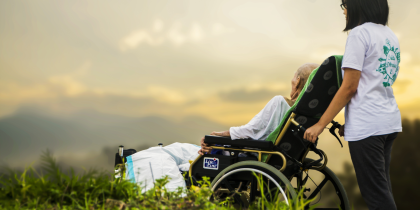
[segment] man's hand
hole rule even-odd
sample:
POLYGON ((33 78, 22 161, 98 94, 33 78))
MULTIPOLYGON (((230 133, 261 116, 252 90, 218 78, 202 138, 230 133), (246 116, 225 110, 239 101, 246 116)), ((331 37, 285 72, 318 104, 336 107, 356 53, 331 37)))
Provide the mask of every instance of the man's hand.
MULTIPOLYGON (((203 155, 207 153, 207 154, 211 152, 212 150, 212 149, 209 144, 204 143, 204 141, 205 137, 204 136, 201 140, 200 144, 201 148, 198 152, 198 154, 203 155)), ((225 131, 219 132, 214 131, 209 135, 220 136, 226 136, 226 137, 230 136, 230 134, 229 130, 225 131)))
POLYGON ((198 154, 203 155, 207 153, 210 153, 212 149, 213 148, 209 147, 209 145, 205 143, 204 142, 205 137, 204 136, 201 140, 200 145, 201 145, 201 149, 198 152, 198 154))
POLYGON ((218 132, 214 131, 209 135, 220 136, 226 136, 226 137, 230 136, 230 131, 228 130, 226 131, 218 132))
POLYGON ((318 123, 307 129, 304 135, 304 139, 305 139, 313 143, 315 143, 315 142, 320 134, 323 132, 324 128, 324 126, 323 126, 318 123))
POLYGON ((339 129, 339 133, 340 137, 343 137, 344 135, 344 125, 342 125, 339 129))

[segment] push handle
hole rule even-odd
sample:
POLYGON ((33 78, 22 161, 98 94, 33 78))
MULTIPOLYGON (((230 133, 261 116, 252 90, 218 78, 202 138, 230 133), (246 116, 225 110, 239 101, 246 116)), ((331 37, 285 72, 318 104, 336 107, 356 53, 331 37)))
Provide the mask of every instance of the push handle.
MULTIPOLYGON (((311 142, 310 147, 318 156, 319 154, 320 159, 310 162, 312 163, 305 164, 304 168, 309 168, 313 166, 318 164, 319 163, 324 159, 324 155, 321 151, 317 149, 316 144, 312 143, 311 142)), ((291 122, 300 130, 304 132, 302 133, 306 132, 306 128, 305 128, 301 125, 293 118, 292 117, 291 122)), ((301 139, 300 136, 296 136, 300 139, 301 139)), ((317 140, 315 141, 318 141, 318 137, 317 140)), ((325 166, 325 163, 324 164, 325 166)))
POLYGON ((342 126, 342 125, 337 122, 333 120, 331 123, 334 125, 332 126, 335 126, 339 128, 342 126))
POLYGON ((330 122, 334 125, 329 129, 329 131, 339 142, 342 148, 343 148, 343 145, 341 141, 337 135, 336 135, 335 131, 336 129, 340 129, 340 128, 342 125, 335 121, 330 122))
POLYGON ((118 151, 119 156, 123 157, 121 156, 123 156, 124 146, 122 145, 120 145, 118 151))

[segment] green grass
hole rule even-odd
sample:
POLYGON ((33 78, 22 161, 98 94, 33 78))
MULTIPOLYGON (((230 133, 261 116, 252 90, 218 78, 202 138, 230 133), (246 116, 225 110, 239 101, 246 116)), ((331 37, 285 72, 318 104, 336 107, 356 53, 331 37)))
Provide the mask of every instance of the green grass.
MULTIPOLYGON (((67 174, 62 171, 51 154, 47 151, 41 157, 41 170, 36 170, 32 167, 28 167, 22 172, 9 169, 7 174, 0 175, 0 209, 114 209, 231 209, 235 209, 229 200, 221 202, 210 202, 209 199, 212 193, 208 179, 201 181, 201 187, 193 189, 180 189, 174 192, 170 192, 166 190, 165 186, 168 182, 167 178, 157 180, 153 189, 143 193, 138 185, 121 179, 113 179, 113 174, 101 173, 95 170, 86 171, 82 174, 76 174, 71 169, 67 174)), ((282 202, 269 202, 264 196, 255 201, 249 209, 279 209, 283 210, 302 209, 308 203, 303 200, 295 201, 288 201, 292 203, 289 207, 282 202)), ((302 198, 302 193, 298 195, 302 198)))

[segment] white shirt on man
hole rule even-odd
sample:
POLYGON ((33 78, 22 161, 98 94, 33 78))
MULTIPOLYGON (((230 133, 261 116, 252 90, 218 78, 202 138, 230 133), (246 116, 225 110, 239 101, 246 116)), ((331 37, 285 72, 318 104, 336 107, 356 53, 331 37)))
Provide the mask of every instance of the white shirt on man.
POLYGON ((345 140, 350 141, 357 141, 371 136, 388 134, 402 131, 401 120, 401 115, 393 93, 392 85, 395 81, 399 72, 400 54, 400 48, 398 39, 389 27, 369 22, 356 27, 350 32, 347 41, 346 48, 342 64, 342 69, 349 68, 361 71, 361 76, 356 93, 347 105, 345 109, 345 140))
POLYGON ((260 112, 252 118, 250 122, 245 125, 237 127, 230 127, 230 135, 232 140, 239 139, 243 139, 250 138, 256 140, 266 140, 269 134, 275 130, 280 124, 282 119, 286 113, 290 108, 290 107, 286 101, 283 96, 276 96, 272 98, 260 112))

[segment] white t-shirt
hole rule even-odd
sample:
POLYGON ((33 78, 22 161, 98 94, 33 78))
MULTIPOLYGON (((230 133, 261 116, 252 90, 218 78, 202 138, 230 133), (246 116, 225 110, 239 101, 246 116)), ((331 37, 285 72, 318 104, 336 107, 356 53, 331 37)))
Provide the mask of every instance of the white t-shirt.
MULTIPOLYGON (((342 65, 342 69, 346 68, 350 68, 361 71, 361 76, 356 94, 352 98, 345 108, 345 140, 350 141, 356 141, 364 139, 370 136, 389 134, 402 131, 401 120, 401 115, 393 93, 392 86, 396 79, 399 71, 400 55, 400 49, 399 42, 396 36, 389 27, 369 22, 356 27, 349 33, 342 65)), ((345 78, 344 70, 343 74, 345 78)))
POLYGON ((236 127, 230 127, 230 135, 232 140, 239 139, 243 139, 250 138, 256 140, 263 140, 267 139, 268 135, 276 129, 280 124, 282 119, 286 113, 290 108, 290 107, 286 101, 283 96, 276 96, 271 99, 263 109, 247 124, 242 126, 236 127))

